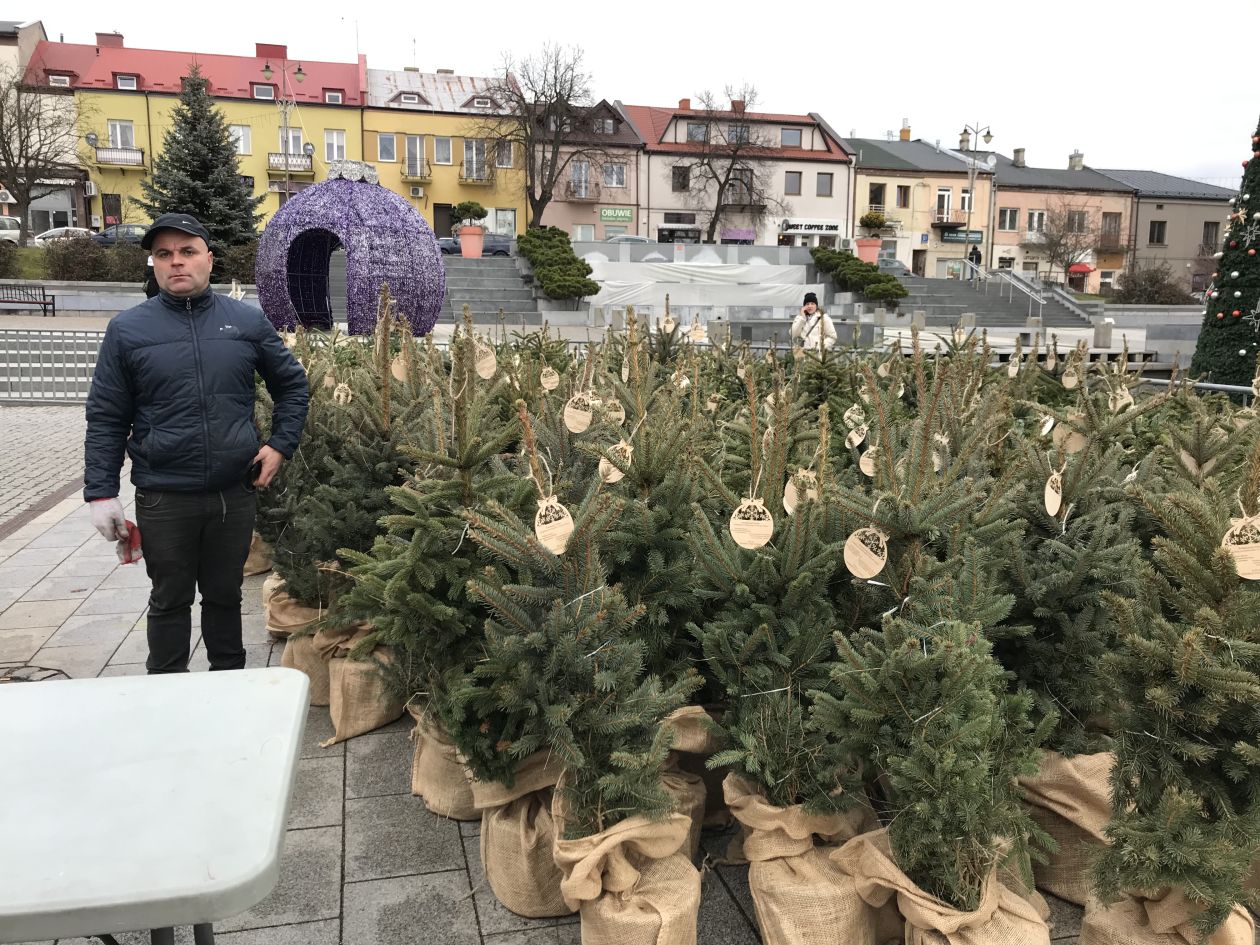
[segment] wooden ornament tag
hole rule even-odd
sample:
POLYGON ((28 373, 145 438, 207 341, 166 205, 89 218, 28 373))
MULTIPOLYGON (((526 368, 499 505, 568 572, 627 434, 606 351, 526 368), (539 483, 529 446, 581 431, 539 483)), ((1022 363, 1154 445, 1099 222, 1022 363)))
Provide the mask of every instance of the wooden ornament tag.
POLYGON ((613 396, 611 396, 601 402, 604 417, 609 422, 616 425, 620 425, 624 423, 626 415, 625 409, 620 400, 613 396))
POLYGON ((859 396, 863 403, 869 405, 871 402, 871 396, 867 388, 864 385, 859 392, 859 396))
POLYGON ((676 320, 672 316, 667 314, 661 322, 661 330, 666 334, 671 334, 674 330, 677 324, 676 320))
POLYGON ((1236 430, 1243 430, 1248 424, 1255 420, 1257 415, 1253 409, 1249 407, 1237 410, 1231 419, 1232 424, 1236 430))
POLYGON ((854 449, 860 445, 866 439, 869 429, 865 423, 850 431, 846 438, 845 443, 848 448, 854 449))
POLYGON ((1046 355, 1045 366, 1046 370, 1053 372, 1057 367, 1058 359, 1055 353, 1052 351, 1046 355))
POLYGON ((391 374, 394 379, 400 382, 406 382, 408 378, 406 360, 401 353, 392 358, 390 369, 391 374))
POLYGON ((889 377, 889 368, 887 363, 883 362, 876 369, 877 376, 884 378, 889 377))
POLYGON ((559 555, 564 553, 568 540, 574 529, 574 524, 570 513, 555 496, 550 496, 540 501, 535 518, 535 532, 540 543, 554 554, 559 555))
POLYGON ((860 579, 869 579, 878 575, 886 564, 888 555, 887 536, 876 528, 861 528, 852 533, 845 542, 843 554, 846 567, 852 575, 860 579))
POLYGON ((557 389, 560 383, 560 376, 558 372, 549 366, 545 366, 540 373, 540 386, 547 391, 553 391, 557 389))
MULTIPOLYGON (((937 450, 933 450, 931 456, 934 472, 940 473, 944 465, 941 455, 937 450)), ((947 436, 941 433, 933 434, 933 441, 939 446, 947 448, 951 445, 947 436)))
POLYGON ((716 412, 720 404, 721 395, 715 393, 709 397, 706 403, 706 410, 710 412, 716 412))
POLYGON ((1057 516, 1062 506, 1062 477, 1059 472, 1055 472, 1048 478, 1044 490, 1044 503, 1047 513, 1052 517, 1057 516))
POLYGON ((1040 429, 1040 435, 1044 436, 1049 434, 1054 427, 1056 422, 1054 416, 1047 416, 1044 419, 1040 429))
POLYGON ((1233 556, 1239 576, 1247 580, 1260 580, 1260 516, 1229 520, 1231 524, 1222 541, 1222 546, 1233 556))
POLYGON ((1013 356, 1007 364, 1007 373, 1009 378, 1015 378, 1018 374, 1020 367, 1020 361, 1018 357, 1013 356))
MULTIPOLYGON (((599 474, 601 479, 608 484, 614 484, 624 478, 624 472, 615 465, 606 456, 601 458, 599 465, 599 474)), ((608 452, 613 455, 626 466, 631 462, 633 447, 623 439, 613 446, 609 448, 608 452)))
POLYGON ((702 343, 707 341, 707 327, 703 324, 697 321, 692 323, 688 332, 688 336, 691 342, 697 344, 702 343))
MULTIPOLYGON (((1086 446, 1086 436, 1064 424, 1060 424, 1053 430, 1052 442, 1057 447, 1062 447, 1065 452, 1070 455, 1081 451, 1086 446)), ((1085 418, 1082 414, 1075 411, 1068 414, 1070 420, 1079 421, 1085 418)))
POLYGON ((351 389, 347 383, 340 383, 335 386, 332 396, 333 400, 340 405, 348 405, 353 399, 353 394, 351 389))
POLYGON ((900 398, 904 396, 906 392, 906 387, 904 382, 899 384, 896 396, 900 398))
POLYGON ((1080 378, 1075 367, 1068 367, 1061 376, 1061 382, 1064 388, 1070 390, 1074 389, 1078 386, 1080 378))
POLYGON ((1109 394, 1108 401, 1110 410, 1116 414, 1120 413, 1134 405, 1134 399, 1130 391, 1126 388, 1122 388, 1119 392, 1115 392, 1109 394))
POLYGON ((285 347, 291 349, 295 346, 296 340, 296 331, 288 331, 282 333, 282 337, 285 347))
POLYGON ((737 377, 741 381, 745 380, 746 376, 746 366, 741 362, 737 367, 736 371, 737 377))
POLYGON ((732 537, 739 546, 751 550, 762 547, 773 537, 774 525, 772 514, 765 507, 762 498, 744 500, 731 516, 729 523, 729 530, 732 537))
POLYGON ((481 379, 488 380, 493 377, 497 369, 497 361, 493 348, 484 342, 479 340, 475 344, 475 371, 481 379))
POLYGON ((324 374, 323 385, 326 388, 334 388, 338 385, 335 376, 331 370, 324 374))
POLYGON ((630 374, 630 357, 628 353, 623 359, 621 370, 621 378, 623 383, 628 383, 630 374))
POLYGON ((816 471, 802 468, 793 476, 789 476, 784 492, 783 501, 784 510, 788 515, 792 515, 800 501, 798 482, 805 487, 805 495, 808 500, 816 501, 819 496, 817 485, 817 476, 816 471))
POLYGON ((680 391, 684 391, 690 387, 690 380, 684 371, 680 369, 673 374, 672 378, 672 382, 680 391))
POLYGON ((846 426, 853 428, 861 424, 865 418, 865 412, 862 405, 854 403, 843 415, 842 419, 846 426))
POLYGON ((862 454, 859 460, 859 468, 861 472, 869 478, 873 478, 875 474, 875 465, 878 455, 878 446, 871 446, 862 454))
POLYGON ((572 396, 566 404, 563 414, 566 427, 571 433, 578 434, 583 433, 591 424, 593 413, 590 397, 584 393, 579 393, 572 396))

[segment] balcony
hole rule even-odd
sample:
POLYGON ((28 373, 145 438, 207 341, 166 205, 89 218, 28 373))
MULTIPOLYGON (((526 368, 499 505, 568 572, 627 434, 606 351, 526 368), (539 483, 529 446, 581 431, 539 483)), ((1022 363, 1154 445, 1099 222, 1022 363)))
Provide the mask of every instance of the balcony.
POLYGON ((1113 254, 1124 253, 1128 251, 1129 247, 1126 240, 1118 234, 1104 233, 1100 236, 1096 251, 1097 254, 1113 254))
POLYGON ((947 211, 937 210, 933 211, 932 227, 940 229, 952 229, 966 226, 967 210, 956 209, 947 211))
POLYGON ((1221 244, 1217 242, 1212 243, 1203 243, 1198 247, 1197 254, 1199 257, 1210 258, 1214 257, 1216 253, 1222 250, 1221 244))
POLYGON ((143 149, 127 147, 97 147, 94 152, 97 165, 120 167, 137 167, 141 168, 145 166, 143 149))
POLYGON ((1046 240, 1045 232, 1041 230, 1029 230, 1024 233, 1021 243, 1026 244, 1044 244, 1046 240))
POLYGON ((595 202, 600 200, 601 189, 599 184, 586 180, 567 180, 564 187, 564 199, 572 201, 584 201, 595 202))
POLYGON ((428 161, 408 161, 403 164, 401 171, 401 176, 403 181, 412 182, 426 182, 431 180, 431 169, 428 161))
POLYGON ((268 157, 268 172, 275 174, 313 174, 313 161, 311 155, 302 154, 269 152, 268 157))
POLYGON ((494 174, 493 169, 489 164, 482 162, 461 162, 459 173, 459 182, 466 185, 487 186, 492 186, 494 182, 494 174))

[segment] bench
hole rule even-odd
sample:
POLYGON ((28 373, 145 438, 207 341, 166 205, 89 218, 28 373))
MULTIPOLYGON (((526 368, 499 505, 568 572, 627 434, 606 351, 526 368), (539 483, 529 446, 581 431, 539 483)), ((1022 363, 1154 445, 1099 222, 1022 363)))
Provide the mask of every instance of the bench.
POLYGON ((43 285, 15 283, 0 283, 0 305, 13 305, 24 308, 41 308, 45 318, 50 312, 55 318, 56 314, 55 296, 47 293, 43 285))

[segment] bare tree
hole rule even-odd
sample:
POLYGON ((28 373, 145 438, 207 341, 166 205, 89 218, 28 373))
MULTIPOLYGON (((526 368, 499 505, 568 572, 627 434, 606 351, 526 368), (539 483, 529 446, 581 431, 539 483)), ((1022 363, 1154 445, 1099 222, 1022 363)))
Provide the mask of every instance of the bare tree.
POLYGON ((1101 232, 1096 213, 1087 205, 1074 203, 1064 198, 1059 198, 1051 203, 1045 212, 1043 229, 1029 232, 1020 246, 1028 253, 1038 253, 1046 255, 1051 275, 1057 269, 1062 270, 1065 282, 1070 267, 1091 257, 1101 244, 1101 232))
POLYGON ((603 164, 607 151, 593 138, 591 125, 596 106, 591 89, 591 77, 583 68, 583 51, 578 47, 564 47, 548 44, 538 53, 518 61, 505 53, 502 72, 487 91, 497 107, 494 113, 474 120, 468 132, 471 137, 486 139, 495 148, 498 142, 508 142, 523 165, 525 190, 529 211, 528 226, 539 226, 546 207, 552 201, 567 170, 575 160, 585 160, 597 168, 603 164))
POLYGON ((24 245, 29 235, 29 208, 33 201, 63 188, 65 178, 78 176, 81 171, 77 156, 80 122, 73 91, 36 88, 26 84, 15 70, 4 66, 0 71, 0 182, 13 196, 20 222, 19 241, 24 245))
POLYGON ((774 168, 772 163, 778 144, 764 126, 746 117, 756 109, 757 93, 754 86, 745 85, 739 91, 728 85, 724 92, 730 106, 725 106, 707 90, 698 97, 700 114, 689 121, 690 125, 703 124, 704 134, 693 139, 689 130, 688 142, 696 147, 692 153, 673 162, 677 187, 685 174, 688 203, 708 217, 706 242, 713 243, 720 224, 740 216, 757 226, 770 213, 789 213, 789 205, 778 197, 774 185, 774 168))

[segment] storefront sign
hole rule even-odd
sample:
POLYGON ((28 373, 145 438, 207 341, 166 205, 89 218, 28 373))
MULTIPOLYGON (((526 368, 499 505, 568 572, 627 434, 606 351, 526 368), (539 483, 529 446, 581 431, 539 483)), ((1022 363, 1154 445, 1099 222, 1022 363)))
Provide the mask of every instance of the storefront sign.
POLYGON ((781 232, 788 234, 826 234, 837 235, 844 231, 842 221, 799 219, 800 220, 784 219, 781 225, 781 232))
POLYGON ((941 241, 945 243, 970 243, 975 244, 983 242, 983 230, 962 230, 950 231, 948 230, 941 233, 941 241))
POLYGON ((629 223, 633 221, 633 208, 600 208, 600 220, 604 222, 620 222, 629 223))

